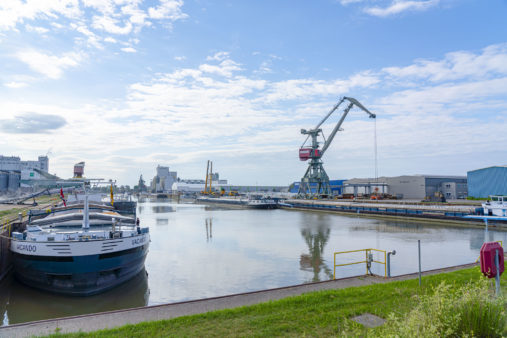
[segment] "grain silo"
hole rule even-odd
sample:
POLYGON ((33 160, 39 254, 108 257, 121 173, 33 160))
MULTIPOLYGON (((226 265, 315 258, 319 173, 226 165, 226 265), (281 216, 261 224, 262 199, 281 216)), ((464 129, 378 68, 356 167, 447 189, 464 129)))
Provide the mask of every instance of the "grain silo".
POLYGON ((20 186, 20 174, 19 172, 11 171, 8 176, 8 190, 13 191, 17 191, 20 186))
POLYGON ((8 179, 9 175, 8 172, 2 171, 0 171, 0 191, 6 191, 8 188, 8 179))

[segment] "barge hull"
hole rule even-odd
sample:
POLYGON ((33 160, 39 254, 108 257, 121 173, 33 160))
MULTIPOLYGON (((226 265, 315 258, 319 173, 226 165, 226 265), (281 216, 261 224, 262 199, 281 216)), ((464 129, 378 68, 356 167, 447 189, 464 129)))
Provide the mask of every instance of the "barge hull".
POLYGON ((127 250, 112 253, 83 256, 56 257, 52 256, 35 256, 13 253, 14 272, 17 279, 24 284, 35 288, 53 293, 75 296, 87 296, 97 294, 108 290, 135 277, 143 268, 148 249, 147 244, 131 250, 127 250))

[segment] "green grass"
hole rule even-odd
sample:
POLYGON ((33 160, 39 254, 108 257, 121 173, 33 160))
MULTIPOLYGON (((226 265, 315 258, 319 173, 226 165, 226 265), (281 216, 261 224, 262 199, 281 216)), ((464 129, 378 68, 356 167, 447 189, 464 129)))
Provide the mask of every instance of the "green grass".
MULTIPOLYGON (((384 318, 395 316, 402 319, 417 306, 421 297, 430 294, 443 282, 452 284, 456 288, 480 279, 482 275, 478 267, 444 274, 424 277, 422 287, 418 287, 418 280, 412 280, 335 290, 314 292, 270 302, 228 310, 223 310, 166 320, 129 325, 115 329, 98 331, 90 333, 60 334, 52 335, 59 337, 151 337, 181 336, 336 336, 351 335, 372 336, 383 335, 384 328, 367 329, 349 319, 353 316, 368 312, 384 318)), ((507 273, 503 279, 507 282, 507 273)))
POLYGON ((482 198, 478 197, 468 196, 467 199, 468 200, 481 201, 485 201, 489 199, 487 198, 482 198))
MULTIPOLYGON (((60 202, 59 194, 54 194, 52 195, 44 195, 36 197, 35 199, 38 204, 37 206, 25 205, 13 205, 13 207, 9 209, 0 211, 0 223, 9 220, 17 220, 18 215, 20 212, 26 215, 28 211, 33 208, 39 208, 44 205, 49 204, 56 204, 60 202)), ((24 202, 28 204, 33 200, 28 200, 24 202)))

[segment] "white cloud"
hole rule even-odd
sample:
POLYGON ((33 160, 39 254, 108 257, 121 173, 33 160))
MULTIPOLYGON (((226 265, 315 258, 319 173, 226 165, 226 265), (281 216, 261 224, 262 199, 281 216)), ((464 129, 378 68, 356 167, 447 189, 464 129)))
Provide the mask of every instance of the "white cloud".
POLYGON ((317 96, 323 97, 329 95, 343 95, 353 89, 365 88, 373 86, 381 80, 368 72, 363 72, 361 73, 355 74, 347 79, 339 79, 327 81, 312 79, 294 79, 283 81, 273 83, 265 98, 268 101, 290 100, 301 99, 306 97, 317 96))
POLYGON ((32 70, 44 75, 49 78, 54 79, 58 79, 63 75, 63 71, 66 69, 78 66, 83 59, 83 55, 75 52, 66 53, 61 56, 50 55, 34 50, 30 50, 17 53, 17 56, 19 60, 27 64, 32 70))
MULTIPOLYGON (((297 150, 304 139, 299 129, 313 127, 323 117, 342 95, 355 97, 378 116, 377 123, 380 166, 381 173, 391 175, 428 172, 434 163, 440 163, 441 172, 462 174, 467 170, 479 167, 476 157, 487 149, 504 156, 503 144, 507 144, 507 99, 504 92, 507 87, 507 72, 503 66, 507 51, 505 45, 492 45, 479 52, 459 51, 431 60, 417 60, 410 64, 363 71, 345 77, 326 80, 315 78, 288 79, 275 81, 244 69, 228 54, 213 56, 192 68, 179 68, 172 72, 157 75, 151 80, 131 84, 121 107, 114 101, 72 107, 40 105, 0 100, 0 111, 19 114, 27 111, 64 116, 68 124, 53 135, 42 135, 36 146, 43 151, 55 145, 63 171, 66 166, 70 177, 72 164, 85 159, 92 175, 109 178, 113 173, 121 182, 133 183, 142 173, 149 177, 157 163, 169 165, 186 177, 200 175, 206 159, 213 158, 223 169, 240 166, 259 176, 248 176, 253 180, 295 180, 303 174, 306 164, 298 161, 297 150), (403 80, 414 81, 418 86, 407 86, 403 80), (166 151, 167 147, 182 151, 166 151)), ((373 172, 373 123, 363 112, 353 109, 324 159, 327 171, 333 177, 367 176, 373 172)), ((10 148, 33 152, 34 145, 7 134, 0 144, 8 144, 10 148)), ((324 127, 326 134, 339 117, 334 115, 324 127)), ((223 173, 236 183, 240 180, 223 173)))
POLYGON ((22 88, 27 86, 27 83, 22 82, 18 82, 12 81, 13 82, 4 83, 4 86, 15 89, 20 88, 22 88))
POLYGON ((389 6, 385 7, 370 7, 363 9, 366 13, 371 15, 381 17, 385 17, 397 14, 408 11, 421 11, 426 10, 439 4, 440 0, 426 0, 422 1, 404 0, 394 0, 389 6))
POLYGON ((446 54, 444 59, 436 61, 432 60, 417 60, 414 64, 404 67, 387 67, 382 70, 388 74, 397 78, 426 78, 433 82, 455 80, 467 77, 483 77, 489 74, 507 74, 507 43, 502 44, 492 45, 483 49, 481 54, 477 54, 466 51, 459 51, 446 54))
POLYGON ((218 52, 211 56, 209 56, 205 59, 208 61, 221 61, 229 58, 230 55, 229 52, 220 51, 222 52, 218 52))
POLYGON ((232 76, 232 73, 241 70, 241 68, 239 64, 229 59, 225 59, 227 60, 224 60, 218 65, 203 64, 199 66, 199 70, 205 73, 211 73, 223 76, 228 77, 232 76))
MULTIPOLYGON (((183 1, 177 0, 160 0, 149 3, 155 5, 145 9, 141 8, 142 0, 65 0, 51 1, 29 0, 9 0, 0 2, 0 31, 17 30, 19 26, 24 26, 27 32, 41 34, 50 32, 48 28, 40 25, 45 21, 53 27, 61 30, 69 26, 75 31, 85 36, 87 45, 99 49, 103 48, 102 41, 111 42, 111 37, 103 35, 105 33, 120 36, 130 37, 140 32, 143 27, 151 26, 155 23, 160 23, 169 28, 172 22, 186 18, 187 14, 182 12, 183 1), (32 21, 37 21, 37 26, 31 25, 32 21), (71 21, 70 26, 66 20, 71 21)), ((83 38, 74 38, 79 42, 83 38)))
POLYGON ((159 5, 156 7, 150 7, 148 11, 150 18, 157 19, 169 19, 173 21, 186 18, 188 16, 180 10, 183 5, 183 1, 179 0, 161 0, 159 5))
POLYGON ((114 34, 125 35, 131 33, 133 27, 131 22, 126 22, 120 23, 118 19, 112 17, 106 16, 94 16, 92 20, 93 21, 92 26, 93 28, 114 34))
POLYGON ((34 0, 29 0, 25 1, 21 0, 0 1, 0 30, 7 30, 15 28, 17 24, 23 23, 28 20, 32 20, 41 18, 51 20, 59 16, 63 16, 69 18, 77 18, 82 14, 77 0, 44 1, 34 0))
POLYGON ((175 55, 174 60, 178 61, 182 61, 186 60, 186 57, 184 56, 176 56, 175 55))
POLYGON ((30 32, 35 32, 40 34, 44 34, 50 31, 49 30, 49 29, 42 27, 38 26, 34 26, 27 24, 25 27, 26 30, 30 32))
POLYGON ((113 43, 117 43, 117 40, 111 37, 106 37, 104 40, 104 42, 113 43))
POLYGON ((125 47, 120 49, 123 50, 121 51, 128 53, 135 53, 138 51, 132 47, 125 47))

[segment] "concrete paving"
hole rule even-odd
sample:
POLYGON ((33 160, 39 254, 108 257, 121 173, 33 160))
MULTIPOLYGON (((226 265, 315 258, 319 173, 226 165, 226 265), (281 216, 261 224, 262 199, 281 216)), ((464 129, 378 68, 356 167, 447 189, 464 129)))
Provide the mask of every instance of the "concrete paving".
MULTIPOLYGON (((371 276, 353 277, 329 281, 298 285, 259 291, 205 299, 130 309, 93 314, 31 322, 0 327, 0 337, 25 337, 47 335, 58 332, 62 333, 77 332, 86 332, 117 327, 129 324, 166 319, 223 309, 227 309, 256 304, 314 291, 336 289, 384 283, 400 280, 405 280, 417 278, 418 274, 410 274, 389 278, 371 276)), ((449 268, 427 271, 422 274, 427 275, 453 271, 471 267, 477 264, 468 264, 449 268)))

